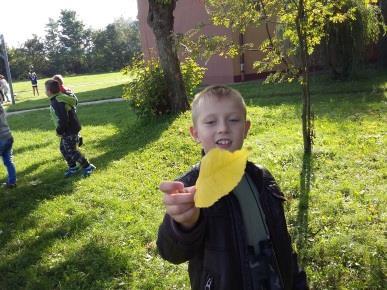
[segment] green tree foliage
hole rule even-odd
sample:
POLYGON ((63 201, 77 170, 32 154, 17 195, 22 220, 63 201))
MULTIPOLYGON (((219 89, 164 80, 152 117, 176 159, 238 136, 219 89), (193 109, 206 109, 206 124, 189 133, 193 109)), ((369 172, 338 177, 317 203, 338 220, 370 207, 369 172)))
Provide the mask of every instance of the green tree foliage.
MULTIPOLYGON (((284 1, 280 0, 207 0, 206 4, 212 21, 215 25, 223 26, 242 33, 250 26, 265 26, 267 34, 267 39, 261 43, 259 49, 264 53, 264 57, 255 63, 255 67, 259 73, 275 71, 267 77, 267 81, 281 82, 297 80, 302 88, 303 103, 302 118, 305 153, 310 153, 314 134, 313 127, 309 85, 309 71, 311 64, 310 57, 328 34, 327 26, 335 26, 355 20, 358 9, 353 4, 353 0, 317 0, 313 1, 301 0, 284 1)), ((371 35, 373 40, 378 33, 371 24, 366 32, 371 35)))
POLYGON ((379 40, 386 30, 384 23, 381 9, 376 5, 378 1, 351 0, 346 2, 342 8, 344 10, 353 9, 353 17, 342 23, 328 22, 326 26, 326 35, 324 39, 325 64, 331 68, 334 79, 344 79, 350 76, 354 68, 367 62, 370 54, 369 49, 373 47, 379 40))
MULTIPOLYGON (((381 53, 381 60, 380 64, 385 67, 387 67, 387 36, 385 35, 379 43, 379 50, 381 53)), ((381 4, 381 8, 383 17, 385 21, 385 25, 386 24, 387 19, 387 1, 382 1, 381 4)))
POLYGON ((48 65, 47 59, 44 52, 44 41, 36 36, 38 35, 33 35, 33 38, 27 40, 24 44, 22 51, 24 51, 26 56, 26 59, 28 59, 30 63, 33 67, 39 67, 43 70, 46 70, 48 65))
POLYGON ((53 48, 52 54, 56 54, 56 58, 60 58, 58 65, 62 72, 66 72, 79 73, 87 71, 86 56, 90 49, 91 43, 91 31, 85 28, 84 24, 79 20, 77 19, 76 12, 71 10, 62 10, 58 21, 53 25, 56 31, 53 31, 53 43, 50 43, 48 47, 53 48))
MULTIPOLYGON (((148 61, 144 61, 142 57, 135 59, 132 64, 124 68, 123 72, 131 77, 130 82, 124 86, 124 97, 129 100, 131 106, 139 117, 144 117, 155 116, 172 113, 171 107, 169 103, 168 95, 169 91, 165 82, 163 70, 158 59, 152 59, 148 61)), ((199 66, 194 60, 188 58, 180 64, 181 68, 185 90, 189 97, 193 97, 194 91, 200 84, 204 76, 205 69, 199 66)))
POLYGON ((44 42, 34 34, 33 37, 25 42, 22 47, 18 48, 8 49, 8 55, 13 78, 19 79, 23 79, 27 78, 27 71, 30 66, 39 67, 42 71, 46 71, 49 65, 48 60, 45 55, 44 48, 44 42))
MULTIPOLYGON (((59 26, 58 22, 51 18, 49 18, 49 22, 46 24, 45 47, 45 51, 47 56, 50 61, 50 67, 47 73, 54 74, 58 71, 64 72, 65 70, 60 52, 59 31, 59 26)), ((39 67, 34 67, 39 73, 43 73, 42 72, 39 67)))
POLYGON ((62 10, 58 19, 52 19, 51 17, 46 25, 46 32, 43 39, 34 36, 26 41, 21 47, 9 49, 9 57, 13 78, 18 79, 24 79, 29 68, 33 66, 35 71, 41 76, 50 76, 56 73, 64 74, 69 73, 73 74, 91 72, 101 72, 118 70, 129 64, 133 56, 140 51, 140 45, 138 23, 121 18, 108 25, 105 29, 94 31, 86 27, 81 20, 79 20, 75 11, 67 10, 62 10))
MULTIPOLYGON (((13 79, 23 79, 27 78, 27 69, 29 68, 30 62, 27 58, 26 55, 25 51, 21 48, 10 48, 12 49, 8 49, 8 54, 9 62, 13 79)), ((2 72, 5 72, 5 68, 2 62, 1 61, 0 67, 2 72)))
POLYGON ((91 54, 93 70, 98 71, 112 71, 120 69, 124 66, 129 64, 132 58, 141 51, 140 44, 138 23, 137 21, 133 22, 123 18, 119 18, 111 24, 107 25, 105 29, 93 32, 92 40, 93 42, 93 48, 91 54))

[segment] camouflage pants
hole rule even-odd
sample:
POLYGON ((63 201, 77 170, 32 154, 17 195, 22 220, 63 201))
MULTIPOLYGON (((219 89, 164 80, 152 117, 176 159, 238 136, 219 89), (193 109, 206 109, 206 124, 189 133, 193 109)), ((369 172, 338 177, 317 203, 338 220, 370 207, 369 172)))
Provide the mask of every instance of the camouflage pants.
POLYGON ((76 166, 76 162, 77 162, 83 167, 87 166, 89 163, 87 159, 82 155, 78 149, 79 137, 78 135, 69 135, 61 137, 60 144, 60 150, 69 167, 73 167, 76 166))

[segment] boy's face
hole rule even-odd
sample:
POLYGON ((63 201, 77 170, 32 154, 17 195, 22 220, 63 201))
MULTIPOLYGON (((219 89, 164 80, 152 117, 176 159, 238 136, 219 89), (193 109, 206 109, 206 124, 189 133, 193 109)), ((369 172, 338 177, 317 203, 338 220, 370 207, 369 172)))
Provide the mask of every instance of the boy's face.
POLYGON ((52 94, 50 90, 46 87, 45 88, 45 92, 47 96, 48 97, 52 96, 52 94))
POLYGON ((241 148, 250 127, 250 122, 246 120, 242 104, 236 98, 222 98, 210 97, 202 100, 198 105, 197 112, 197 119, 193 127, 190 128, 191 135, 197 142, 201 143, 205 153, 216 147, 227 150, 232 152, 241 148))

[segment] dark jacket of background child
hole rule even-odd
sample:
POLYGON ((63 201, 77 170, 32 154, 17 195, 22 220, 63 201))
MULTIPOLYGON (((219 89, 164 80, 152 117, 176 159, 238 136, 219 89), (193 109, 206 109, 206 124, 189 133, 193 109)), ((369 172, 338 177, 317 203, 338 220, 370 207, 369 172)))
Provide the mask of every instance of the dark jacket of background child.
POLYGON ((71 96, 62 94, 58 94, 50 98, 51 104, 51 114, 56 124, 56 131, 58 135, 63 136, 73 135, 77 135, 81 129, 81 126, 77 116, 75 107, 77 100, 71 96))
MULTIPOLYGON (((243 220, 240 207, 237 198, 231 194, 222 198, 211 207, 202 209, 198 223, 189 231, 184 231, 167 213, 159 229, 157 244, 161 256, 165 259, 176 264, 189 261, 189 273, 192 289, 252 289, 251 281, 246 273, 249 273, 247 245, 243 220)), ((260 194, 260 200, 267 222, 272 247, 274 254, 274 263, 283 285, 283 289, 308 289, 305 272, 299 269, 296 254, 292 251, 290 237, 288 233, 282 203, 285 199, 274 179, 268 171, 257 167, 248 161, 245 171, 253 181, 260 194)), ((199 167, 197 166, 178 180, 187 187, 195 184, 199 174, 199 167)))
POLYGON ((4 109, 0 104, 0 140, 2 140, 4 141, 9 139, 12 138, 11 130, 10 129, 7 122, 5 113, 4 109))

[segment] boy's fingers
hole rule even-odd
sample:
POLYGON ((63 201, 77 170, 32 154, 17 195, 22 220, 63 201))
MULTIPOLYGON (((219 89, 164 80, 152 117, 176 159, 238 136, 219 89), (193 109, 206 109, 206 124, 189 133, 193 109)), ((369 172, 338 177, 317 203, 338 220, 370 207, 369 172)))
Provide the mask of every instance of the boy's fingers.
POLYGON ((178 216, 182 214, 191 209, 195 205, 192 203, 187 203, 185 204, 175 205, 171 205, 167 207, 167 213, 171 216, 178 216))
POLYGON ((194 194, 196 191, 196 186, 190 186, 192 187, 188 187, 184 188, 184 192, 190 193, 194 194))
POLYGON ((188 203, 193 203, 194 201, 194 195, 191 193, 178 193, 174 194, 164 194, 164 204, 167 205, 176 205, 188 203))
POLYGON ((183 213, 182 214, 173 216, 173 219, 178 222, 180 223, 184 223, 192 219, 198 209, 194 207, 190 208, 192 209, 189 209, 183 213))
POLYGON ((169 181, 167 182, 162 182, 159 187, 159 188, 162 192, 170 194, 170 193, 179 192, 183 192, 184 188, 184 184, 182 182, 174 181, 169 181))

